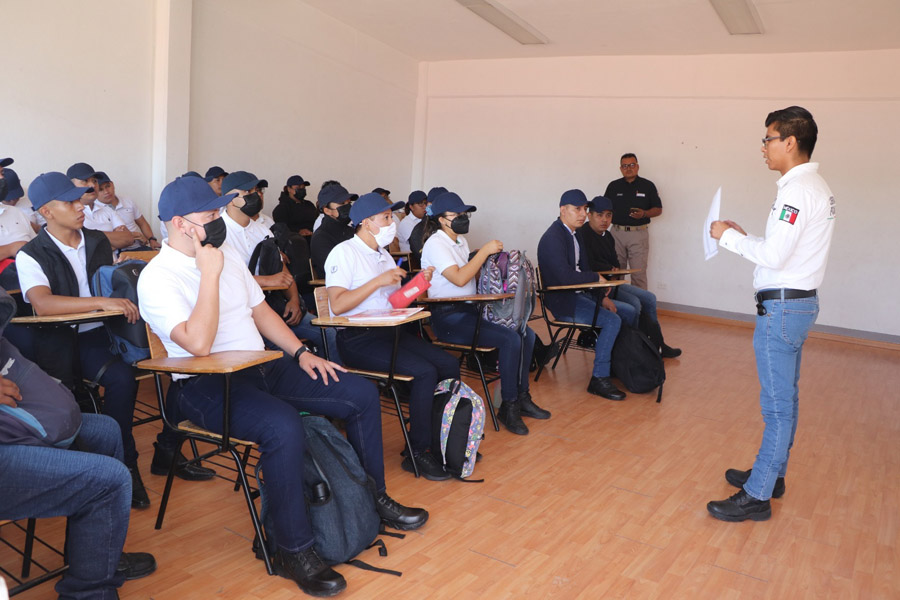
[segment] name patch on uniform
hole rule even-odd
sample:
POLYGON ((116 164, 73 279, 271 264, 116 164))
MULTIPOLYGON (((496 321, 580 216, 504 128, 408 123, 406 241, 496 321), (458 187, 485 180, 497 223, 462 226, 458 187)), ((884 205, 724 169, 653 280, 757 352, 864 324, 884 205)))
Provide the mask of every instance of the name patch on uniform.
POLYGON ((646 195, 647 194, 638 192, 637 194, 636 192, 636 197, 645 197, 646 195))
POLYGON ((789 205, 783 205, 779 220, 786 222, 792 225, 796 222, 796 219, 799 213, 798 209, 789 205))

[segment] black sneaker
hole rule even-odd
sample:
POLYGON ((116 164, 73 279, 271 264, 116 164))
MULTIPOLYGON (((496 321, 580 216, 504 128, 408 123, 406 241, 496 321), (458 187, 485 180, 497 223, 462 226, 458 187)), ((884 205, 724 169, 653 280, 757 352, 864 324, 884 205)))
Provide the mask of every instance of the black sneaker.
POLYGON ((533 402, 532 398, 529 392, 525 392, 520 394, 517 402, 521 416, 533 418, 541 420, 545 420, 551 418, 551 412, 541 408, 533 402))
MULTIPOLYGON (((735 487, 742 488, 751 475, 752 469, 744 471, 733 469, 728 469, 725 474, 726 481, 735 487)), ((784 478, 782 477, 778 477, 774 486, 772 494, 772 498, 781 498, 784 494, 786 490, 784 478)))
POLYGON ((128 467, 132 481, 132 494, 131 507, 137 509, 147 509, 150 505, 150 500, 141 478, 137 465, 128 467))
POLYGON ((682 350, 679 348, 674 348, 667 345, 664 342, 661 346, 661 356, 664 358, 674 358, 678 357, 682 354, 682 350))
POLYGON ((751 496, 742 489, 726 500, 709 502, 707 506, 708 512, 715 518, 723 521, 738 522, 746 520, 761 521, 768 520, 771 516, 771 508, 769 500, 760 500, 751 496))
POLYGON ((203 481, 211 479, 215 476, 215 471, 197 464, 187 464, 187 459, 180 451, 176 454, 174 450, 169 450, 161 448, 155 441, 153 445, 155 449, 150 469, 151 474, 159 476, 167 476, 172 460, 176 460, 175 476, 188 481, 203 481))
POLYGON ((430 514, 426 510, 419 508, 411 508, 402 505, 383 492, 375 498, 375 506, 378 514, 384 524, 393 528, 403 530, 414 530, 419 528, 425 524, 430 514))
POLYGON ((626 394, 620 390, 614 385, 609 377, 592 377, 589 384, 587 391, 592 394, 600 396, 612 400, 619 401, 626 399, 626 394))
MULTIPOLYGON (((419 471, 419 474, 426 479, 433 481, 441 481, 449 479, 451 475, 445 471, 443 467, 428 450, 415 454, 415 464, 419 471)), ((416 473, 409 455, 401 462, 401 467, 408 472, 416 473)))
POLYGON ((131 553, 122 552, 116 570, 117 574, 123 574, 126 580, 135 580, 146 576, 154 572, 157 568, 157 564, 152 554, 139 552, 131 553))
POLYGON ((280 548, 276 552, 272 562, 277 574, 288 579, 294 580, 303 592, 314 597, 330 597, 338 594, 346 588, 346 580, 340 574, 324 563, 312 547, 295 553, 289 553, 280 548))
POLYGON ((521 416, 520 407, 518 402, 510 402, 503 400, 497 414, 498 420, 512 433, 519 435, 527 435, 530 431, 523 421, 521 416))

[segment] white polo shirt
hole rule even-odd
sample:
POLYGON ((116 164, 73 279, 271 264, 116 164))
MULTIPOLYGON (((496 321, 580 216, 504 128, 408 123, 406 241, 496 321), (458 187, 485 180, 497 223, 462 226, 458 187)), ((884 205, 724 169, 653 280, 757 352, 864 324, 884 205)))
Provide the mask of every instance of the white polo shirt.
POLYGON ((836 214, 835 199, 828 185, 818 173, 818 162, 796 165, 777 181, 778 192, 768 218, 764 238, 750 235, 744 236, 734 229, 729 229, 724 232, 719 242, 721 246, 746 258, 756 264, 753 286, 756 290, 786 288, 813 290, 820 286, 824 278, 836 214))
MULTIPOLYGON (((140 218, 143 216, 136 204, 129 199, 117 195, 118 204, 113 207, 112 205, 105 205, 110 207, 128 229, 134 233, 142 233, 139 227, 136 223, 136 219, 140 218)), ((95 206, 100 201, 96 200, 95 206)))
MULTIPOLYGON (((140 314, 162 341, 170 357, 190 357, 189 352, 171 340, 171 332, 178 325, 188 320, 197 302, 200 284, 200 273, 194 258, 172 248, 164 240, 159 254, 143 270, 138 282, 138 293, 140 314)), ((235 250, 226 241, 221 248, 225 258, 219 281, 219 321, 217 333, 210 352, 234 350, 257 351, 264 349, 264 343, 252 317, 252 308, 264 301, 264 295, 235 250)))
POLYGON ((467 263, 470 252, 466 239, 460 235, 455 243, 442 229, 431 235, 423 246, 421 262, 423 268, 434 267, 434 272, 428 292, 429 297, 439 298, 472 295, 477 294, 477 285, 475 276, 463 286, 456 286, 444 276, 443 272, 450 266, 464 267, 467 263))
POLYGON ((35 233, 31 226, 31 219, 25 210, 21 209, 17 206, 0 203, 0 245, 4 245, 20 241, 25 242, 29 241, 35 237, 35 233))
POLYGON ((250 220, 249 224, 245 228, 232 219, 227 212, 223 212, 222 217, 226 225, 227 231, 227 241, 240 256, 244 263, 245 268, 249 264, 253 251, 260 242, 268 237, 273 237, 272 232, 257 221, 250 220))
MULTIPOLYGON (((47 230, 49 236, 68 261, 76 277, 79 291, 79 297, 92 297, 90 289, 86 267, 86 251, 83 231, 78 230, 81 238, 77 247, 73 248, 64 244, 47 230)), ((38 263, 29 255, 19 250, 16 256, 16 265, 21 293, 25 301, 30 303, 27 293, 32 287, 43 286, 50 287, 49 280, 38 263)), ((103 323, 91 323, 79 325, 79 333, 99 327, 103 323)))
POLYGON ((400 250, 404 252, 410 252, 409 239, 413 229, 422 219, 417 217, 410 212, 400 223, 397 230, 397 238, 399 242, 400 250))
POLYGON ((104 204, 98 200, 94 200, 93 208, 84 203, 84 218, 83 227, 104 232, 113 232, 117 227, 126 225, 116 213, 111 206, 104 204))
POLYGON ((271 232, 271 228, 275 223, 273 219, 269 216, 264 213, 259 213, 258 218, 254 222, 259 225, 261 225, 271 232))
MULTIPOLYGON (((339 287, 349 290, 357 289, 383 272, 396 268, 396 263, 385 248, 371 249, 357 234, 354 237, 335 246, 329 254, 325 263, 325 273, 326 287, 339 287)), ((346 314, 355 314, 370 310, 382 310, 393 308, 387 299, 393 292, 399 289, 400 284, 381 287, 346 314)), ((331 316, 337 316, 332 311, 331 316)))

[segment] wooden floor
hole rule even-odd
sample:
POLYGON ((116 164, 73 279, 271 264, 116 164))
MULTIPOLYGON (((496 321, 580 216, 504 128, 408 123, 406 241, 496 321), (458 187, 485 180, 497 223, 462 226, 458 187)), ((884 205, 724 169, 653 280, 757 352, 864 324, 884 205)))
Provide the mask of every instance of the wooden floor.
MULTIPOLYGON (((734 490, 723 479, 727 467, 750 468, 762 433, 750 329, 666 316, 663 323, 668 341, 685 349, 683 359, 667 361, 668 376, 662 405, 651 395, 629 395, 625 402, 610 402, 585 393, 592 355, 574 350, 531 389, 536 402, 554 412, 551 421, 527 421, 532 433, 525 438, 490 429, 482 446, 484 458, 475 471, 484 484, 416 480, 400 469, 401 438, 395 418, 383 418, 388 491, 401 502, 426 507, 432 514, 427 526, 402 540, 387 538, 388 558, 369 550, 360 557, 374 565, 403 571, 402 579, 340 566, 349 583, 343 598, 403 600, 429 598, 691 598, 899 598, 900 590, 900 352, 819 339, 809 339, 804 351, 800 424, 783 499, 773 501, 773 518, 766 522, 722 523, 707 516, 706 501, 728 497, 734 490)), ((192 483, 177 481, 163 530, 152 529, 164 479, 148 474, 156 423, 136 429, 142 471, 154 505, 150 511, 133 511, 126 550, 154 552, 160 567, 153 576, 124 585, 122 599, 277 599, 303 596, 293 582, 268 575, 250 551, 251 528, 242 496, 223 481, 192 483)), ((19 596, 32 599, 54 597, 50 583, 19 596)), ((61 536, 61 526, 41 520, 37 532, 61 536)), ((142 393, 150 394, 150 382, 142 384, 142 393)))

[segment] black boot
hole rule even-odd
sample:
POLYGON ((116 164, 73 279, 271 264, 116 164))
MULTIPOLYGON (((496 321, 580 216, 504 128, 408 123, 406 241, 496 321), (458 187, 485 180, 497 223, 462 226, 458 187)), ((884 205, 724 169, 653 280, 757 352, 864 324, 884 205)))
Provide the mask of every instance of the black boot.
POLYGON ((278 575, 295 581, 303 592, 314 597, 328 597, 336 595, 346 588, 346 580, 337 572, 325 564, 312 547, 295 553, 289 553, 280 548, 276 551, 273 561, 274 567, 278 575))
POLYGON ((609 377, 592 377, 587 388, 589 393, 603 397, 611 400, 620 401, 626 399, 626 394, 617 388, 609 377))
POLYGON ((123 574, 126 580, 133 580, 141 578, 151 574, 156 570, 157 564, 152 554, 140 552, 130 553, 123 552, 120 557, 116 570, 117 574, 123 574))
POLYGON ((411 508, 402 505, 388 496, 386 492, 383 492, 375 497, 375 503, 376 511, 384 524, 393 528, 403 530, 414 530, 419 528, 425 524, 430 514, 426 510, 419 508, 411 508))
POLYGON ((543 409, 534 403, 529 392, 524 392, 519 395, 517 402, 519 406, 521 416, 525 417, 529 417, 541 420, 545 420, 551 418, 551 412, 543 409))
POLYGON ((190 481, 200 481, 212 479, 215 475, 215 471, 211 469, 203 467, 197 464, 187 464, 187 458, 179 451, 175 458, 175 451, 161 448, 155 441, 153 444, 155 449, 153 459, 151 463, 151 473, 154 475, 167 476, 172 460, 176 459, 175 475, 182 479, 190 481))
MULTIPOLYGON (((744 471, 736 469, 728 469, 725 474, 726 481, 735 487, 742 488, 751 475, 752 469, 744 471)), ((772 497, 777 499, 782 497, 786 490, 785 481, 783 477, 777 477, 772 493, 772 497)))
POLYGON ((647 334, 656 347, 660 349, 660 355, 664 358, 675 358, 681 355, 682 353, 681 349, 668 346, 665 342, 659 323, 646 323, 647 334))
POLYGON ((136 464, 128 467, 132 481, 132 499, 131 504, 132 508, 141 509, 147 509, 150 505, 150 500, 141 478, 137 465, 136 464))
POLYGON ((717 519, 732 522, 737 522, 747 520, 761 521, 768 520, 771 516, 770 500, 760 500, 751 496, 742 489, 726 500, 709 502, 707 506, 708 512, 717 519))
POLYGON ((518 435, 526 435, 530 432, 522 420, 519 403, 503 400, 497 414, 498 420, 511 432, 518 435))

